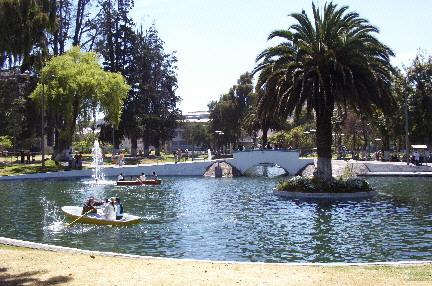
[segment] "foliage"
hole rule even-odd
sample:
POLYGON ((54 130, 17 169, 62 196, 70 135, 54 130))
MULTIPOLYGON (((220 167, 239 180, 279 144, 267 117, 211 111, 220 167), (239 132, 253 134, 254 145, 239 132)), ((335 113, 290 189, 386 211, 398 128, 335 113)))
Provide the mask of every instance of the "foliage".
POLYGON ((317 177, 309 178, 297 176, 288 180, 284 180, 279 182, 276 188, 279 191, 295 192, 314 193, 345 193, 366 192, 374 191, 369 185, 367 181, 358 178, 340 179, 323 180, 317 177))
POLYGON ((124 79, 120 74, 104 72, 99 65, 97 56, 93 53, 82 53, 77 46, 61 56, 52 58, 42 70, 41 79, 33 93, 32 96, 36 103, 40 103, 43 94, 47 105, 57 116, 55 123, 60 135, 59 141, 55 148, 55 154, 61 156, 57 159, 63 159, 65 156, 64 151, 68 149, 71 145, 77 119, 79 115, 94 114, 96 110, 103 112, 108 121, 117 126, 119 122, 123 101, 130 87, 126 83, 124 79))
POLYGON ((21 70, 25 71, 37 69, 42 66, 43 59, 47 57, 48 51, 46 32, 52 30, 55 23, 53 15, 50 14, 50 6, 53 1, 45 0, 29 0, 25 1, 19 0, 2 0, 0 3, 0 68, 5 67, 11 68, 16 66, 20 66, 21 70))
POLYGON ((83 134, 79 134, 78 138, 75 139, 73 143, 73 149, 78 151, 85 152, 91 151, 95 141, 96 140, 98 139, 98 134, 96 133, 91 132, 83 134))
POLYGON ((195 146, 206 147, 208 147, 206 149, 210 146, 211 138, 210 134, 209 134, 207 126, 203 125, 200 123, 184 123, 185 125, 184 129, 183 138, 189 143, 190 143, 195 146))
POLYGON ((33 101, 29 97, 31 92, 35 86, 35 78, 27 74, 21 74, 10 71, 8 72, 4 72, 0 80, 0 135, 6 135, 10 136, 13 144, 16 148, 31 148, 33 139, 40 130, 40 126, 39 122, 33 101))
POLYGON ((2 149, 6 149, 14 147, 13 146, 12 138, 11 137, 6 135, 7 136, 0 136, 0 150, 2 149))
POLYGON ((241 76, 237 81, 237 85, 234 85, 227 94, 221 95, 219 101, 213 101, 208 105, 210 113, 210 129, 213 134, 216 130, 225 132, 221 139, 223 143, 237 143, 242 136, 245 130, 241 127, 246 127, 243 123, 246 116, 248 116, 249 120, 246 124, 247 128, 247 133, 253 133, 255 126, 250 109, 254 100, 253 95, 252 75, 248 71, 241 76))
POLYGON ((355 110, 369 111, 376 106, 382 108, 391 107, 392 97, 390 93, 390 85, 393 68, 390 63, 390 56, 394 55, 390 49, 379 41, 374 35, 378 30, 355 12, 349 12, 347 6, 338 7, 331 2, 325 4, 322 12, 312 3, 313 19, 309 18, 306 13, 296 13, 289 15, 297 21, 287 30, 278 30, 271 33, 268 39, 279 38, 284 41, 265 50, 257 57, 257 65, 253 73, 260 73, 256 88, 266 88, 267 110, 271 110, 285 116, 293 114, 298 117, 305 107, 308 114, 314 109, 316 117, 317 152, 318 158, 316 175, 324 179, 331 179, 331 156, 332 134, 331 118, 336 104, 350 107, 355 110))
POLYGON ((134 88, 126 107, 127 111, 135 118, 139 133, 143 138, 147 147, 151 144, 157 148, 157 152, 160 152, 159 145, 174 137, 174 130, 178 127, 178 122, 181 118, 181 112, 177 106, 180 99, 175 93, 177 86, 176 65, 177 59, 174 53, 169 54, 165 52, 163 47, 164 43, 158 34, 156 29, 153 25, 145 33, 141 31, 137 35, 137 42, 134 53, 133 83, 134 88))
POLYGON ((407 69, 406 81, 408 85, 406 92, 409 96, 409 118, 411 122, 411 141, 414 143, 432 145, 432 127, 429 122, 432 122, 432 56, 427 56, 420 52, 418 54, 411 64, 407 69))

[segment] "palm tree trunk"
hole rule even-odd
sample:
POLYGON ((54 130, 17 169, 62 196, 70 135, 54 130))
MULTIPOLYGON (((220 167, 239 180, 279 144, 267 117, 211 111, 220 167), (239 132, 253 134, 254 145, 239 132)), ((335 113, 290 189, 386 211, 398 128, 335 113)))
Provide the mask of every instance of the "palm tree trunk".
POLYGON ((324 180, 330 180, 332 177, 332 168, 331 161, 332 155, 331 151, 332 139, 332 127, 331 120, 333 112, 333 108, 320 108, 320 110, 316 112, 316 131, 316 142, 318 158, 317 163, 317 168, 314 174, 314 176, 324 180))

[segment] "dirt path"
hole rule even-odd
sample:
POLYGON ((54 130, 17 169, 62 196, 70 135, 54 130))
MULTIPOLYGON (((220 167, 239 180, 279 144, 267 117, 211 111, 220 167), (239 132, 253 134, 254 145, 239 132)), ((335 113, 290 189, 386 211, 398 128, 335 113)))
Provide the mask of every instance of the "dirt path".
POLYGON ((5 246, 0 246, 0 285, 6 286, 19 285, 90 285, 94 286, 105 285, 222 285, 338 285, 432 285, 432 265, 402 266, 294 266, 279 264, 245 263, 247 264, 231 263, 202 262, 183 260, 113 257, 88 254, 57 252, 5 246))

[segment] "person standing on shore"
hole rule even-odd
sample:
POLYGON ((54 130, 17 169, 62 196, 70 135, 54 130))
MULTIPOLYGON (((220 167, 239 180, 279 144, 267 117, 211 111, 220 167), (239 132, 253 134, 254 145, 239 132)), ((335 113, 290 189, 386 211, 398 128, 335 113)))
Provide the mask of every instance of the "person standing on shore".
POLYGON ((418 151, 416 150, 415 150, 413 155, 414 157, 415 164, 417 167, 420 163, 420 155, 418 151))

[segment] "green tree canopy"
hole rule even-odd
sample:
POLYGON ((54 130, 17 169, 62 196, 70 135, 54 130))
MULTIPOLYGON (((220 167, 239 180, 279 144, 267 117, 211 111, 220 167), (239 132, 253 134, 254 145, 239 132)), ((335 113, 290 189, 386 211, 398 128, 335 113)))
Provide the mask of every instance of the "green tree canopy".
POLYGON ((82 53, 78 47, 74 47, 63 55, 52 58, 42 70, 40 81, 33 93, 32 97, 37 103, 41 102, 42 94, 45 98, 46 104, 55 115, 55 127, 59 132, 59 137, 55 145, 55 156, 56 160, 61 160, 67 157, 67 152, 72 142, 72 136, 75 130, 76 122, 79 116, 87 116, 89 113, 94 115, 96 111, 104 112, 105 120, 115 125, 119 123, 123 102, 130 88, 121 74, 117 73, 112 73, 103 71, 99 63, 97 55, 93 53, 82 53))
POLYGON ((305 12, 290 14, 296 23, 290 26, 288 30, 278 30, 271 33, 268 39, 279 38, 282 42, 263 51, 257 58, 258 63, 254 72, 260 72, 257 88, 265 87, 270 101, 268 107, 286 116, 293 114, 298 115, 305 106, 308 111, 314 110, 316 116, 317 144, 318 161, 316 175, 323 179, 330 179, 332 175, 331 164, 332 128, 331 120, 335 104, 347 105, 356 110, 369 111, 375 106, 381 107, 390 106, 392 101, 390 90, 393 68, 390 63, 390 56, 394 56, 390 48, 381 43, 374 35, 379 30, 355 12, 349 12, 347 6, 338 7, 331 2, 325 4, 322 12, 313 4, 313 19, 309 18, 305 12))
POLYGON ((28 0, 24 1, 20 0, 0 0, 0 67, 6 66, 10 68, 16 66, 20 66, 21 70, 30 70, 33 66, 40 67, 42 63, 42 59, 48 55, 48 44, 46 32, 53 30, 55 16, 50 11, 50 6, 53 1, 45 0, 28 0))

